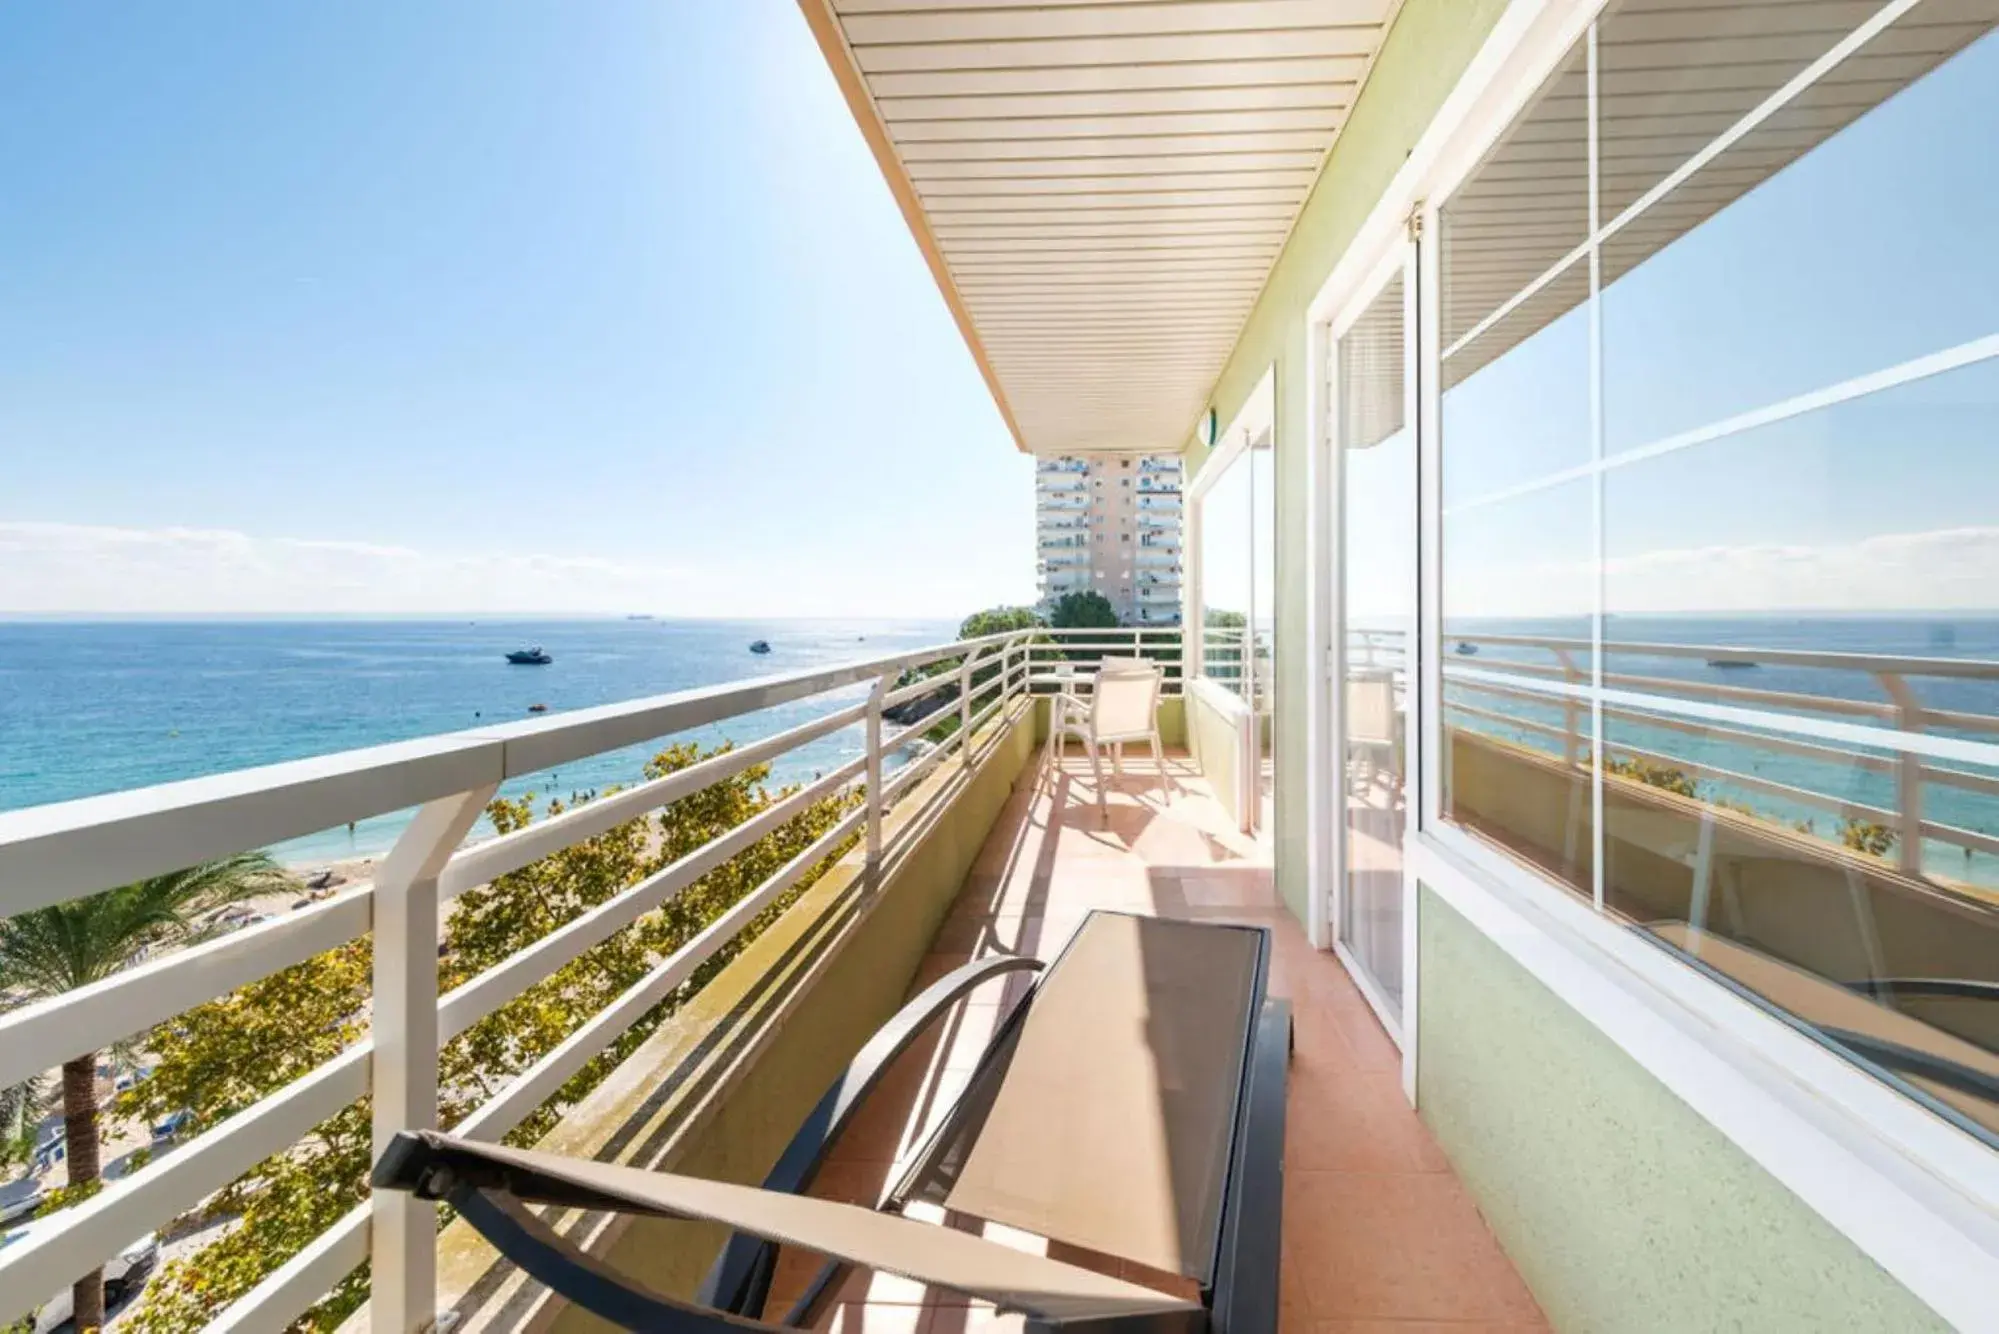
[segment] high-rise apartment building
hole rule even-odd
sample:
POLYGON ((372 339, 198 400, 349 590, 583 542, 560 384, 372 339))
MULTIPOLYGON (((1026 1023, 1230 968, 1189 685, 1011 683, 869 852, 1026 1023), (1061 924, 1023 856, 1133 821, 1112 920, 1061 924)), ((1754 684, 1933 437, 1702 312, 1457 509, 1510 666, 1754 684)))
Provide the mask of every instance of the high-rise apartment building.
POLYGON ((1122 623, 1132 625, 1176 625, 1181 617, 1182 528, 1181 461, 1172 455, 1079 455, 1042 458, 1037 466, 1037 552, 1042 604, 1047 608, 1068 591, 1095 590, 1111 601, 1122 623))

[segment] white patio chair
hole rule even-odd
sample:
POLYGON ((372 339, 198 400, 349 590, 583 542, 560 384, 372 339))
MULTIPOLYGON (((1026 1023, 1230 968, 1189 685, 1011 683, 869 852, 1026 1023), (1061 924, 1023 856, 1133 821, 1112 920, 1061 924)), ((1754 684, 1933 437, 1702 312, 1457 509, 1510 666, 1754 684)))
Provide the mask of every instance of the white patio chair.
POLYGON ((1163 674, 1157 665, 1137 658, 1105 658, 1099 662, 1091 694, 1086 698, 1064 691, 1052 697, 1046 771, 1052 775, 1066 740, 1072 736, 1082 740, 1091 763, 1100 813, 1107 819, 1107 795, 1103 777, 1099 747, 1111 747, 1114 776, 1121 778, 1123 743, 1143 741, 1149 744, 1163 789, 1169 791, 1156 715, 1163 674))

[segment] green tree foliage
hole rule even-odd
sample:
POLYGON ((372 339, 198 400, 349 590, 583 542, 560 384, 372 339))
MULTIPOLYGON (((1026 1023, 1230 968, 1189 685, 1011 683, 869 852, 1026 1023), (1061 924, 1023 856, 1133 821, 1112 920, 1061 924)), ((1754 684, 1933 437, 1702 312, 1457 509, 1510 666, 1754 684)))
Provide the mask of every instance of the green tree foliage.
POLYGON ((1605 762, 1606 772, 1637 781, 1653 787, 1690 798, 1697 797, 1696 785, 1693 779, 1680 769, 1639 758, 1620 759, 1612 757, 1605 762))
MULTIPOLYGON (((229 857, 0 920, 0 975, 16 993, 33 998, 51 997, 104 980, 156 949, 185 943, 201 935, 200 915, 225 903, 285 888, 290 880, 265 854, 254 853, 229 857)), ((68 1189, 45 1206, 52 1210, 94 1194, 101 1180, 101 1114, 96 1089, 97 1052, 88 1050, 63 1063, 60 1073, 68 1189)), ((74 1282, 73 1298, 76 1328, 87 1329, 103 1325, 104 1297, 101 1271, 93 1271, 74 1282)))
POLYGON ((1846 847, 1870 856, 1885 857, 1895 846, 1898 841, 1895 831, 1881 824, 1848 817, 1842 819, 1839 828, 1840 840, 1846 847))
MULTIPOLYGON (((447 1044, 440 1058, 440 1120, 448 1129, 802 852, 853 807, 847 798, 817 802, 659 908, 575 959, 447 1044)), ((131 1110, 152 1116, 186 1105, 207 1125, 274 1092, 365 1036, 371 947, 365 938, 270 977, 183 1016, 156 1033, 157 1073, 128 1096, 131 1110)), ((656 815, 622 825, 460 896, 449 915, 439 965, 439 990, 449 991, 796 792, 766 788, 769 766, 759 765, 671 804, 656 815)), ((208 1216, 236 1216, 236 1224, 194 1255, 166 1265, 128 1321, 138 1334, 166 1334, 200 1327, 366 1197, 371 1111, 365 1098, 324 1123, 297 1146, 260 1164, 205 1206, 208 1216)), ((673 994, 658 1004, 507 1137, 512 1144, 532 1144, 781 912, 845 849, 838 847, 673 994)), ((331 1331, 367 1298, 366 1268, 352 1275, 300 1323, 308 1331, 331 1331)), ((534 800, 494 801, 487 812, 501 834, 524 827, 535 819, 534 800)), ((680 770, 715 753, 680 744, 661 753, 646 767, 649 779, 680 770)))
POLYGON ((1120 624, 1115 609, 1107 597, 1093 590, 1079 590, 1062 595, 1053 606, 1048 623, 1055 628, 1074 629, 1117 628, 1120 624))
POLYGON ((0 1170, 26 1164, 32 1160, 38 1123, 51 1102, 52 1094, 45 1079, 38 1076, 10 1087, 0 1088, 0 1170))
POLYGON ((959 639, 971 639, 996 634, 1040 628, 1044 622, 1032 607, 1016 606, 1000 606, 976 612, 965 618, 958 630, 959 639))
POLYGON ((1220 609, 1205 609, 1203 617, 1204 624, 1208 629, 1246 628, 1247 620, 1243 612, 1220 609))

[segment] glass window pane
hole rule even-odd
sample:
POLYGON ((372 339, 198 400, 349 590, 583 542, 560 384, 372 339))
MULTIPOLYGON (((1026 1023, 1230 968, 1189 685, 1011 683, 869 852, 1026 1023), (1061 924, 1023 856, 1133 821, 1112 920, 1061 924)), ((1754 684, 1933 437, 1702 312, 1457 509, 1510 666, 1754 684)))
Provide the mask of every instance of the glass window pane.
MULTIPOLYGON (((1991 359, 1687 448, 1609 469, 1604 478, 1606 684, 1739 706, 1891 727, 1907 725, 1910 708, 1999 716, 1999 695, 1964 660, 1999 661, 1999 625, 1994 619, 1999 556, 1999 359, 1991 359)), ((1965 719, 1956 729, 1989 737, 1979 722, 1965 719)))
POLYGON ((1992 151, 1991 128, 1999 114, 1999 37, 1984 37, 1936 69, 1975 30, 1924 4, 1606 241, 1603 258, 1605 451, 1614 454, 1985 337, 1999 326, 1999 154, 1992 151))
POLYGON ((1590 760, 1593 749, 1588 704, 1549 691, 1550 684, 1586 687, 1590 676, 1590 613, 1595 599, 1590 479, 1580 478, 1491 504, 1446 513, 1443 529, 1442 656, 1444 695, 1443 814, 1586 895, 1591 892, 1590 760))
POLYGON ((1587 263, 1577 261, 1483 333, 1446 358, 1443 369, 1441 485, 1446 509, 1589 462, 1592 454, 1589 385, 1590 366, 1587 263))
POLYGON ((1698 965, 1794 1014, 1838 1046, 1882 1068, 1969 1125, 1999 1134, 1999 860, 1992 856, 1999 819, 1999 767, 1923 765, 1919 799, 1935 827, 1908 866, 1900 842, 1899 757, 1888 751, 1830 747, 1764 731, 1619 710, 1605 719, 1605 886, 1607 907, 1698 965))
POLYGON ((1872 0, 1820 0, 1803 4, 1744 3, 1717 5, 1710 0, 1622 0, 1608 8, 1598 24, 1600 219, 1609 222, 1842 39, 1880 6, 1872 0))
MULTIPOLYGON (((1999 2, 1946 0, 1919 6, 1603 244, 1603 678, 1620 696, 1605 703, 1603 872, 1606 906, 1697 966, 1785 1010, 1827 1040, 1979 1133, 1999 1133, 1999 595, 1999 259, 1999 172, 1990 138, 1999 113, 1999 2), (1882 742, 1801 729, 1826 722, 1881 730, 1882 742), (1951 756, 1924 755, 1896 732, 1954 746, 1951 756), (1704 705, 1739 711, 1725 720, 1686 713, 1704 705)), ((1654 114, 1661 144, 1680 132, 1680 103, 1612 102, 1607 73, 1605 184, 1609 201, 1612 138, 1640 143, 1654 114)), ((1744 68, 1765 91, 1841 34, 1797 31, 1788 54, 1744 68)), ((1738 21, 1779 26, 1836 6, 1743 5, 1738 21)))
POLYGON ((1406 424, 1404 283, 1397 275, 1338 342, 1338 388, 1342 477, 1343 584, 1346 638, 1343 688, 1346 861, 1340 936, 1394 1010, 1402 1004, 1402 846, 1407 814, 1409 663, 1416 621, 1417 469, 1415 434, 1406 424))
POLYGON ((1493 313, 1585 240, 1589 231, 1586 49, 1579 42, 1537 93, 1527 109, 1440 211, 1442 346, 1450 349, 1493 313))

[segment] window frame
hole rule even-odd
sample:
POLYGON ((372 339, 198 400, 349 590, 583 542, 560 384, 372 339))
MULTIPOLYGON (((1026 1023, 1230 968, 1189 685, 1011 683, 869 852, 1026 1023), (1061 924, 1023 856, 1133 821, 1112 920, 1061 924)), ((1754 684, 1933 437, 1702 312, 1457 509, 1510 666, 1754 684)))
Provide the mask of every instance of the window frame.
MULTIPOLYGON (((1441 723, 1440 246, 1420 243, 1417 255, 1419 562, 1417 799, 1404 840, 1406 894, 1426 886, 1884 1269, 1946 1319, 1969 1328, 1990 1319, 1989 1275, 1999 1263, 1999 1153, 1744 996, 1697 971, 1498 850, 1441 820, 1441 723)), ((1308 540, 1309 757, 1308 877, 1313 914, 1322 919, 1339 866, 1331 842, 1345 811, 1325 797, 1336 792, 1329 685, 1340 534, 1330 470, 1332 322, 1350 308, 1398 234, 1411 225, 1424 241, 1439 236, 1440 204, 1461 186, 1577 41, 1586 39, 1607 0, 1512 0, 1311 301, 1307 312, 1308 540)), ((1414 1103, 1422 1051, 1415 912, 1405 920, 1405 1091, 1414 1103)), ((1899 19, 1917 0, 1890 0, 1870 23, 1899 19)), ((1323 919, 1311 923, 1314 944, 1329 944, 1323 919)))

